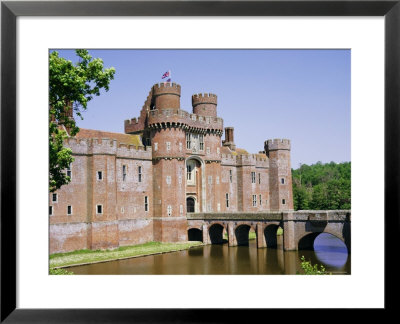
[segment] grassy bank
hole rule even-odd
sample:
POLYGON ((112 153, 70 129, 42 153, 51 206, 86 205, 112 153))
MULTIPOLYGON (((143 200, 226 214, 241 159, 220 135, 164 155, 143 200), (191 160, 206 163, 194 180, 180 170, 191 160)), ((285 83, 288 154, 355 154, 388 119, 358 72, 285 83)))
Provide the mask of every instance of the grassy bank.
POLYGON ((190 247, 202 245, 202 243, 193 241, 189 242, 167 243, 155 242, 151 242, 139 245, 123 247, 113 250, 82 250, 66 253, 59 253, 50 255, 50 269, 75 265, 115 260, 128 258, 175 251, 188 249, 190 247))

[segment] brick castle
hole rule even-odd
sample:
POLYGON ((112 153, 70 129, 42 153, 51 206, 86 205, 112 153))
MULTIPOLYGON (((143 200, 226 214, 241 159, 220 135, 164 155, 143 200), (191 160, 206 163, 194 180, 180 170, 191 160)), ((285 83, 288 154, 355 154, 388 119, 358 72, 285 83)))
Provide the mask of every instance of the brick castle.
POLYGON ((268 211, 291 211, 293 206, 290 154, 290 141, 286 139, 266 140, 263 151, 253 155, 235 146, 233 127, 223 127, 223 119, 217 116, 217 96, 213 94, 196 94, 192 96, 192 114, 180 108, 181 86, 174 83, 162 83, 152 86, 138 118, 124 121, 125 134, 85 129, 81 129, 77 136, 66 139, 65 146, 71 148, 75 160, 67 171, 72 181, 54 193, 50 193, 50 253, 64 252, 82 249, 109 249, 152 241, 173 242, 188 240, 188 213, 230 213, 239 212, 254 213, 255 219, 258 213, 268 211))

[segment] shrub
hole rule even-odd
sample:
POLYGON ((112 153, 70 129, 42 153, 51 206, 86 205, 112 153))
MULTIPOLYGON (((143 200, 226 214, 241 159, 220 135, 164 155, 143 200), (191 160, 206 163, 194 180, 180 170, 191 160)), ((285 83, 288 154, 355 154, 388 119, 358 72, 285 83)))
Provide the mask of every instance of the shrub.
POLYGON ((301 259, 301 267, 303 270, 305 275, 325 275, 329 274, 324 267, 325 266, 320 265, 320 269, 318 269, 318 264, 316 264, 312 265, 310 261, 306 261, 304 256, 302 256, 301 259))

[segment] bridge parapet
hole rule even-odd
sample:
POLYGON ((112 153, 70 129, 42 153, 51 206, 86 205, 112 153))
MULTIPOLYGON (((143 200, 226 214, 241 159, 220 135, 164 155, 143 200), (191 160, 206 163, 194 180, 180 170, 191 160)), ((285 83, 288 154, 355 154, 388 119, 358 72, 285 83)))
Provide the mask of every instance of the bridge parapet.
POLYGON ((284 213, 284 220, 303 221, 337 221, 341 222, 346 221, 351 222, 351 210, 301 210, 299 211, 284 213))
POLYGON ((257 221, 274 220, 281 221, 283 218, 283 212, 254 212, 250 213, 242 212, 218 212, 216 213, 187 213, 187 220, 224 220, 228 221, 241 220, 250 220, 257 221))

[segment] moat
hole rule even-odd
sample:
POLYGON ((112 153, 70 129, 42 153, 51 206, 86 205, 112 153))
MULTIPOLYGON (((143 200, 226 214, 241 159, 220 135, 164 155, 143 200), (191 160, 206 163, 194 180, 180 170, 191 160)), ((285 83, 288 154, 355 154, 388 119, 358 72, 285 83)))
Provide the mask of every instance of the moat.
POLYGON ((300 259, 303 255, 314 264, 322 264, 331 274, 351 274, 351 255, 347 253, 346 246, 338 239, 331 235, 322 233, 318 236, 314 244, 314 250, 283 251, 281 239, 278 239, 278 247, 257 249, 255 240, 250 240, 248 246, 228 247, 228 244, 219 244, 202 246, 182 251, 122 260, 68 268, 68 269, 78 275, 83 274, 113 275, 118 274, 176 274, 180 275, 199 274, 220 274, 224 275, 255 274, 292 274, 301 273, 300 259))

